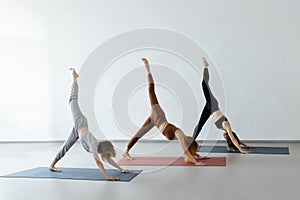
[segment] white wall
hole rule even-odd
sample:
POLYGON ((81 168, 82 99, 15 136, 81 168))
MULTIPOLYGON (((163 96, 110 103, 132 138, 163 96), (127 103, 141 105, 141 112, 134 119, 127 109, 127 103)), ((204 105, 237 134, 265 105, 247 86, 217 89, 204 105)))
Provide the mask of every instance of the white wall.
MULTIPOLYGON (((134 0, 122 1, 78 1, 0 0, 0 89, 1 93, 0 116, 0 141, 31 140, 57 140, 64 139, 71 129, 72 123, 68 105, 68 98, 71 80, 67 67, 76 66, 79 70, 88 57, 99 45, 118 34, 135 29, 151 27, 173 30, 185 35, 199 44, 212 63, 212 87, 232 125, 242 138, 248 139, 287 140, 299 140, 298 127, 298 103, 300 99, 299 84, 300 62, 297 58, 300 44, 300 14, 298 10, 300 4, 299 0, 226 0, 198 0, 182 1, 178 0, 150 1, 134 0)), ((191 115, 189 119, 181 119, 181 110, 177 116, 175 110, 185 107, 174 101, 174 95, 159 86, 158 93, 170 120, 180 126, 182 120, 188 120, 183 129, 190 134, 199 116, 191 115)), ((140 90, 129 105, 128 112, 137 128, 147 115, 145 105, 147 100, 146 91, 140 90)), ((143 55, 138 53, 125 58, 123 67, 129 70, 140 69, 141 80, 147 81, 138 59, 143 55)), ((98 137, 119 138, 127 139, 126 134, 115 128, 117 124, 111 124, 111 129, 100 127, 103 134, 95 133, 98 137)), ((175 63, 177 58, 166 55, 163 59, 157 51, 148 53, 148 58, 162 65, 175 63)), ((218 131, 209 122, 204 131, 210 135, 203 134, 200 138, 217 138, 218 131)), ((200 90, 197 96, 198 106, 195 111, 200 113, 204 99, 200 90)), ((147 138, 162 138, 154 132, 147 138)), ((196 74, 201 80, 201 67, 196 74)), ((99 91, 95 92, 95 101, 99 98, 99 91)), ((196 89, 198 83, 194 79, 189 84, 195 84, 196 89)), ((181 66, 174 66, 174 70, 180 71, 181 66)), ((118 80, 112 78, 113 84, 117 84, 118 80)), ((100 106, 95 102, 95 111, 100 106)), ((102 115, 96 111, 97 119, 102 115)), ((107 89, 100 94, 110 93, 107 89)), ((190 66, 183 61, 181 65, 190 66)), ((153 71, 158 73, 156 66, 153 71)), ((186 72, 194 74, 193 70, 186 72)), ((172 81, 172 76, 167 77, 172 81)), ((192 54, 196 52, 186 52, 192 54)))

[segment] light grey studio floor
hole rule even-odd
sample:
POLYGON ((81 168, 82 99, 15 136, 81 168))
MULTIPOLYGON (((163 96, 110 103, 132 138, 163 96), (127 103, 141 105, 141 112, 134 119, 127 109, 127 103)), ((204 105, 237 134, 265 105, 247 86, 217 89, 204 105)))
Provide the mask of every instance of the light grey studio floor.
MULTIPOLYGON (((101 199, 131 200, 139 199, 143 200, 158 199, 187 200, 191 199, 216 200, 248 200, 296 200, 300 199, 300 143, 287 143, 260 143, 251 145, 264 146, 288 146, 290 150, 290 155, 252 155, 230 154, 209 154, 209 156, 227 156, 227 167, 130 167, 130 169, 142 169, 145 171, 130 182, 103 182, 49 179, 10 179, 0 178, 0 200, 25 200, 29 199, 58 200, 69 199, 73 200, 82 199, 88 200, 101 199)), ((26 169, 42 166, 48 166, 58 149, 62 143, 0 143, 0 176, 26 169)), ((169 155, 176 156, 180 155, 180 148, 176 142, 168 143, 140 142, 134 147, 133 151, 134 155, 143 156, 159 155, 164 156, 169 155)), ((58 165, 62 167, 96 167, 90 155, 83 150, 80 144, 76 144, 58 165)), ((116 160, 120 160, 120 154, 126 144, 122 142, 114 142, 118 155, 116 160)))

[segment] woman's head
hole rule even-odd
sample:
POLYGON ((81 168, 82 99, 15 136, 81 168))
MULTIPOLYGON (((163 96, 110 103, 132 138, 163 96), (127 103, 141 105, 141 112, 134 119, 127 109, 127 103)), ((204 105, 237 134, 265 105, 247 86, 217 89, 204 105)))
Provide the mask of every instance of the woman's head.
MULTIPOLYGON (((238 149, 234 144, 229 136, 227 132, 226 131, 223 135, 226 141, 228 150, 238 150, 238 149)), ((233 137, 235 137, 238 142, 239 144, 240 142, 240 141, 238 137, 235 132, 232 131, 233 137)))
POLYGON ((99 141, 98 148, 98 153, 101 154, 102 159, 106 161, 111 158, 116 156, 116 154, 113 144, 109 141, 101 141, 100 143, 99 141))
POLYGON ((185 142, 185 146, 187 147, 189 152, 190 152, 192 156, 196 156, 198 154, 196 153, 199 147, 198 143, 191 137, 190 136, 186 136, 184 142, 185 142))

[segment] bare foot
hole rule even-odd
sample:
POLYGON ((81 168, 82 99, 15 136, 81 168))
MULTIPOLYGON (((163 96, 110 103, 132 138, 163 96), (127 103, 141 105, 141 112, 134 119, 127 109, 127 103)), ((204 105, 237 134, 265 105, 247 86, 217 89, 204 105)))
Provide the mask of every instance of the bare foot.
POLYGON ((242 151, 240 151, 241 153, 246 154, 250 154, 252 152, 242 149, 242 151))
POLYGON ((148 58, 142 58, 141 60, 143 61, 145 65, 149 64, 148 60, 146 59, 148 58))
POLYGON ((121 155, 128 160, 133 160, 135 159, 131 157, 128 152, 125 152, 121 155))
POLYGON ((150 71, 150 66, 148 60, 145 58, 140 59, 144 62, 146 69, 148 73, 152 73, 150 71))
POLYGON ((53 166, 50 166, 49 169, 51 171, 57 172, 61 172, 63 171, 53 166))
POLYGON ((208 68, 209 65, 205 57, 202 57, 202 62, 205 68, 208 68))
POLYGON ((75 68, 69 68, 70 71, 72 71, 73 79, 76 80, 78 80, 76 79, 80 76, 79 75, 76 71, 75 68))

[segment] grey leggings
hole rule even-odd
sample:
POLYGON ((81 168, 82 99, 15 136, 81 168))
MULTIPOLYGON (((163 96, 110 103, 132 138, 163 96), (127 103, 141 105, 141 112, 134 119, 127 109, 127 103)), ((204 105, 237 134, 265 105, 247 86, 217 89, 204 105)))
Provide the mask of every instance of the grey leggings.
POLYGON ((78 130, 84 127, 88 127, 87 119, 86 118, 82 113, 79 107, 78 102, 78 86, 77 82, 73 82, 69 102, 71 109, 73 120, 74 125, 72 130, 68 138, 63 145, 60 150, 55 157, 56 162, 57 161, 61 159, 65 154, 74 144, 79 138, 78 134, 78 130))

